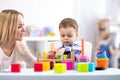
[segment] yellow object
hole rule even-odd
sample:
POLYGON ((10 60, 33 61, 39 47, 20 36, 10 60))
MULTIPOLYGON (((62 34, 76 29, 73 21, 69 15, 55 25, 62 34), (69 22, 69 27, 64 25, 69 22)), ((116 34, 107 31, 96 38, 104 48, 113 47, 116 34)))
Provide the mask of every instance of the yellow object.
POLYGON ((44 62, 41 62, 43 66, 43 71, 49 71, 50 69, 50 62, 48 61, 44 62))
POLYGON ((67 55, 64 55, 64 60, 67 60, 67 55))
POLYGON ((47 53, 45 52, 43 52, 43 59, 47 59, 47 53))
POLYGON ((79 62, 81 63, 78 63, 78 72, 89 72, 89 68, 88 63, 84 62, 86 63, 82 62, 79 62))
POLYGON ((54 72, 57 73, 65 73, 66 71, 66 64, 64 63, 55 63, 54 66, 54 72))

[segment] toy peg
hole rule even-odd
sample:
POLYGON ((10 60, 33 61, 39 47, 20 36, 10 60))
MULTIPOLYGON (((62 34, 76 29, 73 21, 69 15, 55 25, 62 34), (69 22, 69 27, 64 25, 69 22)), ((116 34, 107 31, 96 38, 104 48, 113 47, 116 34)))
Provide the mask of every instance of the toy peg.
POLYGON ((54 43, 51 43, 50 46, 50 51, 54 51, 54 43))
POLYGON ((64 60, 67 60, 67 55, 64 55, 64 60))
POLYGON ((46 60, 47 58, 47 54, 44 50, 43 55, 43 59, 46 60))
POLYGON ((75 69, 74 66, 74 61, 75 63, 74 59, 75 61, 74 57, 74 53, 75 52, 71 51, 71 59, 73 64, 72 65, 73 70, 75 69))
POLYGON ((84 56, 84 39, 82 37, 81 42, 82 46, 82 50, 81 53, 82 51, 82 56, 84 56))
POLYGON ((40 56, 39 52, 36 52, 36 57, 38 63, 39 61, 39 54, 40 56))
POLYGON ((71 51, 71 60, 74 61, 74 53, 75 52, 71 51))

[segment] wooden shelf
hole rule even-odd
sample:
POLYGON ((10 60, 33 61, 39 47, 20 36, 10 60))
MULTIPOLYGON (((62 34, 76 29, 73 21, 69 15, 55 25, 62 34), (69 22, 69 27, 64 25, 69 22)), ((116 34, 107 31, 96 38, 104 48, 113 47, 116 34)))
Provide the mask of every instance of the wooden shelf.
POLYGON ((60 37, 23 37, 23 40, 26 41, 56 41, 60 40, 60 37))

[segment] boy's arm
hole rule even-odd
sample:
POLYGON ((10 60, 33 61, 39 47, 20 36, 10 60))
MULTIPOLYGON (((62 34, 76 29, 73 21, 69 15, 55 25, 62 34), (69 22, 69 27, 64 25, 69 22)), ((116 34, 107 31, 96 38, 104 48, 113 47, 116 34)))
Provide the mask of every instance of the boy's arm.
POLYGON ((115 50, 113 46, 111 45, 110 44, 109 49, 111 54, 114 54, 115 52, 115 50))

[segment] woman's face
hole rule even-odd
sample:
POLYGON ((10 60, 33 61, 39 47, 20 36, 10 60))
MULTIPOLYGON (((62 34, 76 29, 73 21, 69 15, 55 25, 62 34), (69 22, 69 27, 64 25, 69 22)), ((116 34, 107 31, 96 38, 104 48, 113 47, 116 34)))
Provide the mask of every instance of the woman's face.
POLYGON ((69 28, 62 28, 59 30, 60 34, 61 40, 63 44, 64 45, 68 46, 72 44, 75 40, 78 35, 78 34, 75 30, 75 29, 71 27, 69 28))
POLYGON ((18 21, 16 33, 15 39, 19 41, 21 41, 23 37, 25 31, 24 27, 24 23, 23 16, 22 15, 18 15, 18 21))

